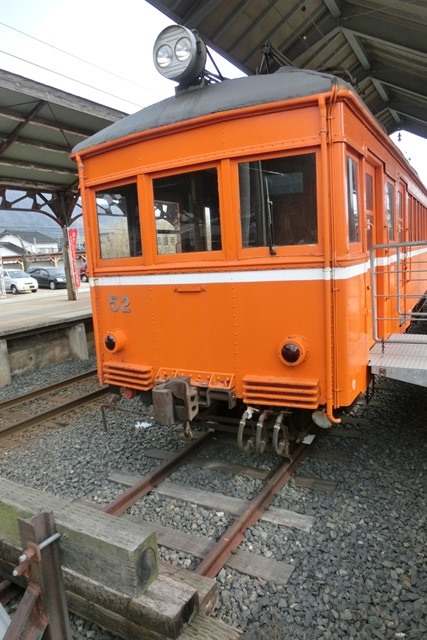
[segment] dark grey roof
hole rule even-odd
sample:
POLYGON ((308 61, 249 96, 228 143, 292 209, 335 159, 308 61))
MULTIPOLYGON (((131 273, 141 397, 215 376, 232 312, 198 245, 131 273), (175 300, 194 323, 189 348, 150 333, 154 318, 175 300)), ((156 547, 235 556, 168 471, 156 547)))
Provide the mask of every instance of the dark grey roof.
POLYGON ((13 235, 19 237, 28 242, 32 242, 35 241, 43 244, 52 243, 52 242, 57 243, 57 240, 51 237, 41 233, 35 230, 31 230, 27 231, 10 229, 6 229, 0 233, 0 238, 8 234, 13 235))
POLYGON ((259 75, 228 80, 197 89, 193 89, 145 108, 134 114, 128 116, 99 132, 75 146, 72 153, 76 153, 98 145, 143 131, 211 114, 250 106, 257 104, 270 103, 330 91, 335 82, 346 83, 329 74, 286 67, 271 75, 259 75))
POLYGON ((22 248, 12 243, 8 242, 1 242, 0 240, 0 246, 9 249, 9 250, 14 252, 17 256, 23 256, 24 252, 22 248))
POLYGON ((391 133, 400 128, 427 138, 427 2, 423 0, 313 0, 306 2, 295 0, 208 0, 202 2, 187 0, 147 0, 154 6, 179 24, 197 29, 207 44, 248 74, 254 73, 261 60, 261 49, 268 40, 278 60, 270 60, 272 71, 284 64, 302 68, 330 70, 339 69, 350 73, 355 80, 357 91, 380 123, 391 133))

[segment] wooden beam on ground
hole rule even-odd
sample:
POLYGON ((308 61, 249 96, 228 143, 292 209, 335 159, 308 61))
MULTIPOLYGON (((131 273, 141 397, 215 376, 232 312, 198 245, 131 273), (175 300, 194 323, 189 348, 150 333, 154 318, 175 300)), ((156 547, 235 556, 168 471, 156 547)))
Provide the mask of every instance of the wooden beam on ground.
MULTIPOLYGON (((237 475, 254 479, 264 480, 270 477, 273 472, 269 469, 263 469, 252 466, 242 465, 234 463, 229 463, 211 458, 207 459, 198 459, 197 457, 189 461, 189 464, 193 467, 237 475)), ((175 453, 162 449, 152 448, 144 451, 144 456, 151 458, 166 460, 175 453)))
MULTIPOLYGON (((225 566, 256 578, 283 585, 287 583, 295 567, 287 563, 269 558, 238 548, 227 561, 225 566)), ((156 531, 159 545, 201 558, 205 557, 215 544, 215 540, 204 536, 184 533, 155 523, 151 523, 156 531)), ((143 518, 132 516, 124 516, 130 521, 148 524, 143 518)), ((191 574, 197 576, 199 574, 191 574)))
POLYGON ((139 640, 155 640, 177 638, 185 626, 200 611, 211 611, 217 602, 217 585, 214 579, 194 575, 188 571, 158 562, 156 536, 150 523, 143 525, 112 516, 82 504, 69 502, 17 484, 8 480, 0 479, 0 567, 3 571, 5 578, 12 579, 12 572, 22 551, 17 521, 14 517, 30 517, 40 509, 50 509, 54 512, 57 531, 64 534, 58 543, 68 607, 77 614, 95 622, 112 633, 126 639, 139 640), (147 576, 137 576, 136 571, 141 569, 140 557, 145 548, 156 554, 155 579, 141 592, 139 581, 145 585, 148 581, 147 576), (129 589, 128 579, 133 588, 129 589))
POLYGON ((52 495, 0 478, 0 539, 18 547, 21 545, 17 518, 31 518, 40 511, 48 509, 53 511, 58 532, 63 533, 60 543, 61 565, 129 596, 137 596, 144 592, 158 575, 158 560, 156 535, 148 528, 139 527, 101 512, 93 511, 84 505, 70 502, 52 495))
MULTIPOLYGON (((197 504, 220 511, 235 514, 241 514, 247 505, 247 501, 217 493, 197 489, 189 486, 179 485, 170 481, 166 481, 152 490, 156 493, 177 499, 197 504)), ((260 520, 274 523, 282 526, 294 527, 308 532, 312 527, 315 521, 314 517, 305 515, 295 512, 270 506, 263 514, 260 518, 260 520)), ((129 483, 134 484, 140 477, 126 473, 116 472, 109 476, 109 480, 127 485, 129 483)))
POLYGON ((295 485, 298 487, 313 489, 323 493, 331 493, 336 490, 337 482, 315 477, 304 476, 300 476, 296 475, 298 476, 294 476, 295 485))
POLYGON ((194 620, 184 631, 178 640, 243 640, 247 637, 242 631, 228 625, 218 619, 210 618, 200 613, 194 620))
MULTIPOLYGON (((208 613, 217 605, 217 585, 215 580, 195 575, 185 570, 160 562, 158 577, 143 594, 136 598, 127 596, 66 568, 62 569, 68 608, 78 615, 94 622, 115 635, 126 639, 139 640, 165 640, 177 638, 188 623, 192 620, 199 610, 208 613)), ((0 571, 8 578, 25 587, 26 583, 22 577, 14 578, 12 573, 21 552, 20 548, 6 543, 0 539, 0 571)))

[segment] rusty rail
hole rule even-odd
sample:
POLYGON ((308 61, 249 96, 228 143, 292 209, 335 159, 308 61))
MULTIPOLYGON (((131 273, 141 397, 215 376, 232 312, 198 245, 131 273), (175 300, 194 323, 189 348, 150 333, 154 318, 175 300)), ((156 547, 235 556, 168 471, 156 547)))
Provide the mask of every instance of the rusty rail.
POLYGON ((201 562, 195 570, 195 573, 208 577, 215 577, 224 565, 230 556, 243 539, 246 529, 255 524, 272 500, 276 493, 278 493, 302 461, 308 452, 309 445, 304 444, 300 444, 293 454, 292 461, 288 463, 283 464, 269 481, 251 502, 250 501, 243 513, 236 519, 201 562))
POLYGON ((0 438, 10 435, 41 423, 45 421, 50 420, 86 404, 90 403, 107 394, 110 390, 106 387, 94 391, 79 397, 54 408, 0 429, 0 438))
POLYGON ((155 487, 178 468, 184 464, 186 459, 192 455, 213 438, 214 431, 207 431, 199 438, 145 476, 140 481, 118 496, 102 510, 108 514, 117 516, 123 513, 127 508, 146 495, 155 487))
POLYGON ((18 405, 38 398, 76 383, 76 384, 87 380, 96 376, 96 370, 92 370, 82 374, 62 380, 47 387, 41 388, 0 403, 0 412, 14 407, 18 405))

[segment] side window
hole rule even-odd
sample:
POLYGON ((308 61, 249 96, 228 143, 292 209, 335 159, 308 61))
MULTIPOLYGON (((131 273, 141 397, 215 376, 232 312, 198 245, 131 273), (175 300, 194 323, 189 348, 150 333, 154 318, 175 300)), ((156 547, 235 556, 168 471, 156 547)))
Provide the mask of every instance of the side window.
POLYGON ((317 219, 316 168, 315 154, 307 154, 299 156, 293 156, 239 163, 240 216, 243 248, 283 246, 287 245, 316 244, 318 239, 317 219))
POLYGON ((358 200, 358 165, 351 157, 347 156, 347 207, 348 225, 349 243, 360 242, 360 226, 358 200))
POLYGON ((389 240, 394 240, 394 218, 395 214, 394 209, 394 186, 390 182, 386 182, 386 191, 385 195, 386 201, 386 224, 387 224, 389 240))
POLYGON ((373 208, 374 208, 373 180, 373 176, 369 173, 365 173, 365 203, 366 225, 367 229, 366 233, 367 241, 367 249, 371 249, 373 245, 373 236, 374 214, 373 208))
POLYGON ((124 185, 96 192, 96 201, 98 225, 99 242, 101 258, 105 259, 134 257, 142 255, 142 248, 138 209, 137 188, 134 184, 124 185))
POLYGON ((212 168, 153 179, 154 203, 154 210, 157 239, 157 255, 214 251, 222 249, 221 238, 217 169, 212 168))

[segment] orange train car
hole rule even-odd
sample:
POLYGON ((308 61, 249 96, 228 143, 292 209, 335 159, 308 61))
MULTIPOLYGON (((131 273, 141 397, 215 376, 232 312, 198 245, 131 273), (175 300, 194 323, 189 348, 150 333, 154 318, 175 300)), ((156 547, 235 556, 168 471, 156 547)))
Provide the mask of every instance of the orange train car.
POLYGON ((242 409, 241 427, 252 418, 258 426, 257 449, 261 448, 267 421, 274 420, 275 450, 282 454, 287 448, 287 427, 308 414, 321 426, 329 426, 367 389, 370 381, 369 352, 374 342, 373 313, 378 319, 379 338, 405 331, 418 300, 422 300, 427 287, 425 279, 405 277, 405 321, 394 320, 395 305, 403 303, 394 293, 402 279, 394 265, 401 247, 414 268, 425 252, 418 241, 427 240, 427 195, 424 186, 349 84, 331 74, 285 67, 274 73, 212 83, 203 76, 203 45, 195 33, 180 27, 167 27, 155 42, 155 62, 161 73, 179 82, 176 95, 122 119, 78 145, 73 151, 79 170, 100 381, 131 396, 138 394, 153 401, 155 416, 164 424, 184 419, 187 429, 200 409, 216 402, 242 409), (374 280, 379 308, 373 309, 371 267, 376 264, 374 280), (381 245, 371 264, 370 251, 373 245, 381 245))

